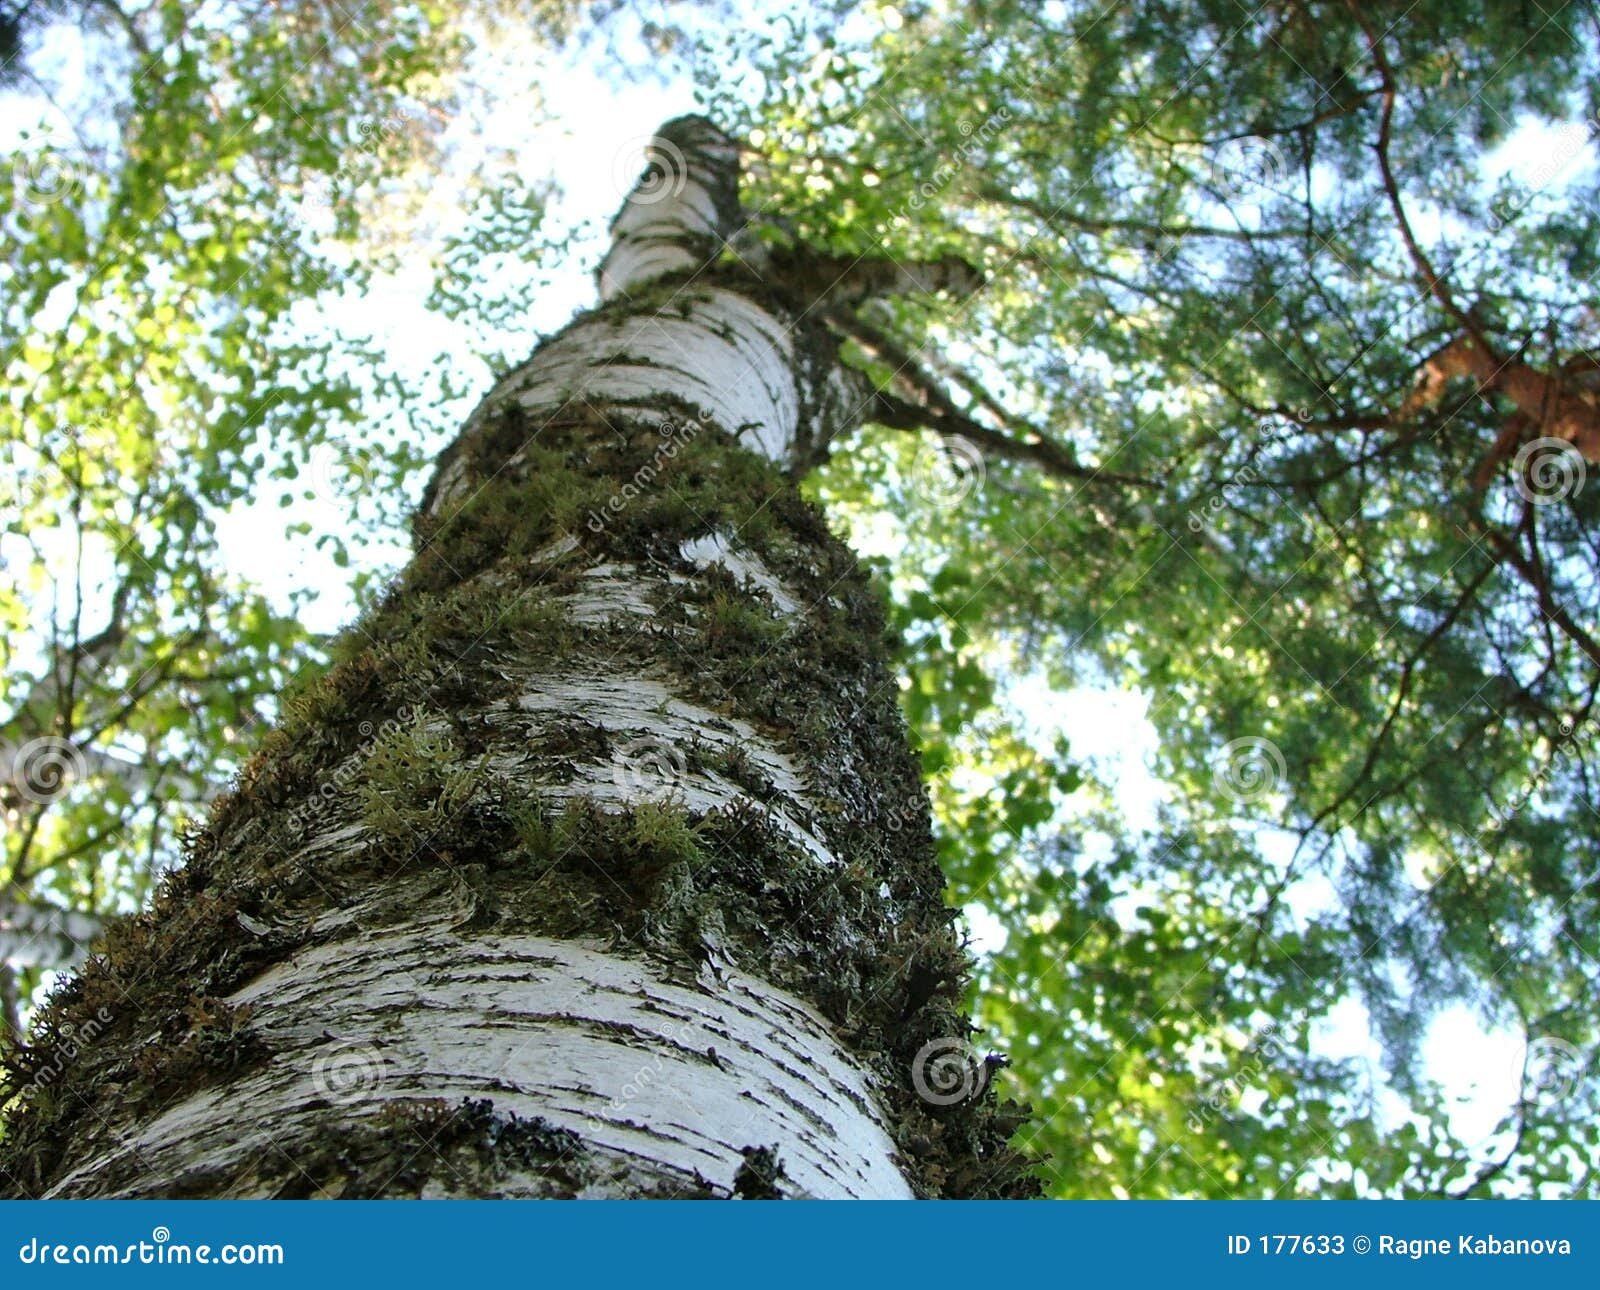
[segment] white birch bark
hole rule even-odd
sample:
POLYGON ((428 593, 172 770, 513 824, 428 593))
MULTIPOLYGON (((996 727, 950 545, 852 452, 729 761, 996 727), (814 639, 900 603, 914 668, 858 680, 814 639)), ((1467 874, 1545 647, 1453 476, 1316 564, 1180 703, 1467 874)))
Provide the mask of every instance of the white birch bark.
MULTIPOLYGON (((746 1145, 775 1145, 795 1197, 910 1198, 869 1081, 841 1051, 829 1027, 803 1002, 748 975, 694 979, 601 946, 531 937, 484 936, 466 944, 447 926, 420 916, 415 927, 395 929, 374 942, 349 922, 329 941, 256 979, 234 1001, 262 1005, 263 1031, 281 1057, 239 1083, 182 1098, 99 1154, 78 1162, 53 1194, 96 1195, 98 1179, 122 1174, 135 1161, 138 1182, 118 1195, 170 1195, 196 1174, 219 1171, 234 1179, 229 1194, 254 1195, 257 1175, 294 1167, 284 1128, 294 1124, 297 1137, 324 1121, 333 1129, 354 1112, 368 1116, 390 1099, 490 1097, 498 1109, 564 1129, 583 1145, 586 1197, 730 1193, 746 1145)), ((424 1194, 438 1197, 483 1195, 484 1183, 465 1172, 436 1171, 424 1194)), ((493 1194, 510 1197, 547 1194, 542 1170, 521 1177, 514 1169, 493 1180, 493 1194)), ((321 1178, 306 1177, 307 1191, 317 1195, 321 1178)))
MULTIPOLYGON (((72 1057, 103 1072, 86 1096, 59 1059, 46 1072, 89 1109, 12 1171, 50 1196, 477 1195, 908 1197, 942 1187, 960 1152, 988 1152, 986 1130, 916 1121, 917 1156, 945 1151, 951 1161, 920 1174, 898 1146, 916 1109, 909 1053, 927 1036, 959 1034, 961 956, 944 909, 921 789, 881 663, 881 620, 845 599, 830 540, 802 516, 759 551, 740 522, 697 523, 694 512, 635 546, 602 539, 657 482, 659 461, 618 477, 591 463, 615 441, 635 453, 643 428, 667 426, 660 451, 705 435, 701 472, 718 479, 753 452, 793 472, 856 418, 863 388, 778 291, 718 259, 739 228, 733 145, 705 122, 688 118, 659 144, 660 163, 624 206, 599 280, 605 305, 578 320, 495 385, 446 456, 423 504, 419 557, 481 498, 508 500, 557 454, 617 492, 586 521, 513 559, 443 561, 439 593, 401 587, 391 616, 422 625, 457 593, 513 607, 526 587, 582 646, 549 655, 473 629, 461 643, 453 710, 388 719, 308 784, 285 771, 297 751, 287 737, 213 819, 199 921, 224 911, 225 961, 205 964, 192 996, 146 1032, 108 1019, 118 1050, 72 1057), (504 823, 532 803, 595 832, 659 806, 681 831, 720 821, 715 853, 651 844, 649 868, 583 849, 545 892, 559 863, 504 823), (791 657, 800 699, 785 705, 783 674, 757 712, 731 695, 770 649, 753 645, 721 676, 699 663, 719 604, 779 652, 805 640, 821 653, 791 657), (382 770, 398 741, 440 750, 418 773, 439 779, 418 824, 414 785, 382 770), (493 853, 472 850, 460 822, 471 812, 497 819, 493 853), (552 934, 570 911, 585 933, 552 934), (471 756, 443 750, 469 731, 471 756)), ((187 962, 180 906, 178 932, 155 927, 147 953, 187 962)), ((382 646, 426 658, 426 625, 382 646)))
MULTIPOLYGON (((357 1117, 371 1121, 389 1100, 490 1097, 497 1111, 556 1126, 580 1143, 584 1197, 732 1193, 746 1147, 773 1148, 786 1176, 784 1195, 826 1198, 910 1198, 873 1081, 813 1007, 761 979, 761 964, 742 962, 726 944, 703 944, 697 970, 672 969, 626 948, 475 931, 437 913, 437 892, 408 879, 414 913, 400 923, 362 906, 328 915, 309 931, 312 948, 226 996, 229 1006, 252 1008, 256 1032, 274 1051, 271 1064, 241 1080, 179 1099, 151 1121, 115 1125, 104 1148, 76 1162, 50 1195, 183 1195, 198 1176, 225 1175, 228 1195, 257 1195, 263 1179, 294 1169, 298 1145, 357 1117)), ((484 710, 492 748, 480 769, 551 802, 580 797, 617 811, 646 800, 668 802, 694 817, 744 802, 822 869, 842 864, 808 797, 804 769, 760 728, 681 693, 675 678, 589 668, 562 675, 529 674, 519 698, 484 710), (525 752, 544 731, 570 721, 584 721, 613 735, 620 754, 610 763, 578 765, 563 779, 545 782, 525 752), (717 773, 689 764, 678 749, 738 750, 766 784, 761 800, 717 773)), ((690 582, 697 575, 598 565, 569 602, 587 623, 627 619, 656 600, 657 582, 690 582)), ((350 801, 335 799, 316 816, 316 829, 290 864, 308 874, 375 843, 350 801)), ((780 614, 799 611, 798 597, 725 539, 697 545, 685 558, 697 566, 731 568, 764 588, 780 614)), ((525 1177, 506 1172, 492 1181, 442 1168, 428 1181, 429 1196, 540 1195, 547 1189, 542 1168, 525 1177)), ((325 1179, 308 1172, 304 1192, 324 1195, 325 1179)))

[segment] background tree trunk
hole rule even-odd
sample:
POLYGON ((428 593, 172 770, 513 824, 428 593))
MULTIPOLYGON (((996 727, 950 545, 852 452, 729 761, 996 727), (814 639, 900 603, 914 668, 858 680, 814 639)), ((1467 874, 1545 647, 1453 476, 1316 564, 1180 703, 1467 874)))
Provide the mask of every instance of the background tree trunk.
POLYGON ((879 607, 850 558, 792 486, 867 401, 803 299, 741 242, 736 147, 702 119, 664 126, 648 171, 618 217, 601 278, 603 300, 496 385, 441 460, 416 523, 417 555, 383 602, 345 636, 331 672, 297 696, 149 913, 120 926, 45 1012, 7 1078, 20 1099, 0 1155, 9 1193, 72 1196, 314 1195, 891 1196, 1026 1194, 1033 1186, 1004 1142, 1016 1122, 983 1087, 988 1066, 966 1046, 961 992, 967 965, 943 903, 922 785, 899 718, 879 607))

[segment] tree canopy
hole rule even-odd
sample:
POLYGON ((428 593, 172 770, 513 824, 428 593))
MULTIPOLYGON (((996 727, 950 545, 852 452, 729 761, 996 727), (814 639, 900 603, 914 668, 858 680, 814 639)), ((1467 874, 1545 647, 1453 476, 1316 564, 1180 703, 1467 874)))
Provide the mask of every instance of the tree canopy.
POLYGON ((1596 15, 1593 6, 1266 4, 1217 1, 1131 6, 981 3, 901 6, 859 41, 842 28, 757 40, 764 77, 742 122, 757 141, 772 237, 909 260, 956 254, 984 270, 988 284, 954 309, 899 299, 856 327, 857 355, 885 391, 881 426, 834 460, 820 493, 851 516, 895 512, 905 546, 887 568, 907 643, 907 706, 935 781, 952 886, 1004 926, 975 1006, 1040 1112, 1036 1136, 1063 1194, 1283 1194, 1305 1189, 1420 1195, 1593 1188, 1597 837, 1592 776, 1596 686, 1597 433, 1596 15), (1163 795, 1147 828, 1127 816, 1095 771, 994 737, 990 679, 1009 671, 1071 686, 1125 687, 1147 701, 1163 795), (1521 1095, 1489 1143, 1461 1142, 1419 1052, 1429 1020, 1460 1003, 1527 1055, 1521 1095), (1320 1055, 1314 1034, 1353 998, 1382 1041, 1385 1076, 1320 1055), (907 428, 946 435, 943 464, 907 428))
MULTIPOLYGON (((924 754, 953 898, 993 930, 974 1000, 977 1040, 1008 1054, 1010 1087, 1035 1105, 1022 1136, 1058 1195, 1593 1194, 1600 1104, 1594 995, 1600 970, 1594 793, 1600 348, 1596 312, 1600 17, 1592 5, 1167 2, 1134 6, 946 0, 717 27, 688 57, 709 110, 748 141, 754 237, 826 253, 843 280, 857 262, 969 266, 982 285, 937 297, 895 296, 830 317, 878 388, 871 425, 810 481, 820 502, 877 558, 903 639, 904 708, 924 754), (1465 1006, 1502 1046, 1521 1091, 1488 1141, 1464 1141, 1424 1043, 1430 1021, 1465 1006), (1082 754, 1085 690, 1126 693, 1155 734, 1148 780, 1131 796, 1113 766, 1082 754), (1329 1035, 1368 1022, 1383 1070, 1338 1052, 1329 1035)), ((324 233, 355 238, 444 159, 437 79, 463 57, 449 14, 376 6, 345 50, 314 5, 220 10, 214 21, 154 5, 121 44, 128 88, 105 140, 18 145, 4 202, 7 396, 0 409, 19 505, 7 528, 7 747, 53 736, 83 791, 58 794, 12 772, 5 876, 12 896, 95 912, 136 893, 182 802, 200 795, 309 642, 288 614, 230 580, 209 538, 218 512, 330 454, 399 487, 420 440, 397 432, 417 391, 289 318, 334 282, 359 292, 382 257, 338 255, 324 233), (330 215, 306 237, 307 190, 330 215)), ((501 177, 471 220, 441 242, 440 309, 502 326, 515 310, 505 278, 474 269, 537 224, 539 199, 501 177)))
MULTIPOLYGON (((315 587, 276 603, 226 565, 217 525, 241 506, 317 497, 395 524, 405 511, 399 488, 374 502, 364 482, 402 478, 424 459, 432 410, 449 383, 386 369, 375 347, 329 322, 324 302, 358 295, 402 259, 398 229, 430 249, 442 301, 459 289, 459 261, 475 266, 536 225, 544 194, 537 177, 518 183, 493 151, 463 149, 474 102, 468 75, 485 26, 499 16, 560 40, 576 6, 532 3, 483 8, 331 3, 124 6, 99 0, 7 10, 2 91, 12 101, 0 201, 0 364, 7 385, 0 406, 5 502, 0 600, 6 656, 0 679, 6 849, 0 868, 0 991, 9 1023, 45 968, 78 957, 98 915, 136 904, 174 854, 178 823, 224 784, 252 725, 306 660, 313 639, 298 618, 315 587), (460 216, 431 231, 417 222, 424 175, 451 176, 460 216)), ((298 514, 286 526, 348 566, 358 528, 316 534, 298 514)))

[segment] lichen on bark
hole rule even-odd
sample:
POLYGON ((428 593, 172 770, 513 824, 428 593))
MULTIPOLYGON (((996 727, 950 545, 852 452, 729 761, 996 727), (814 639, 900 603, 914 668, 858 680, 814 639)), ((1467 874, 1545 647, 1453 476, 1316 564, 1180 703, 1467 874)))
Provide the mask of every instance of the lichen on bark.
MULTIPOLYGON (((1036 1187, 1007 1141, 1019 1118, 987 1089, 948 1105, 918 1096, 911 1071, 928 1047, 967 1037, 963 995, 969 964, 944 903, 922 785, 898 710, 880 598, 794 481, 842 426, 836 349, 782 288, 716 261, 695 278, 677 266, 632 283, 612 261, 614 295, 501 381, 440 461, 416 522, 417 555, 384 598, 342 637, 329 671, 283 704, 283 718, 199 831, 149 911, 122 923, 39 1015, 31 1045, 7 1061, 13 1101, 0 1159, 8 1195, 734 1195, 764 1188, 843 1195, 1024 1196, 1036 1187), (699 292, 740 300, 715 373, 643 363, 638 337, 671 311, 692 322, 699 292), (375 1084, 352 1102, 317 1074, 353 1045, 368 1056, 375 1084), (551 380, 570 363, 564 343, 610 381, 567 393, 551 380), (93 1041, 63 1065, 59 1048, 92 1017, 110 1014, 93 1041), (708 1120, 690 1095, 751 1110, 708 1120), (723 398, 716 382, 760 382, 764 394, 723 398), (571 1065, 526 1051, 530 1033, 557 1055, 570 1043, 571 1065), (762 427, 722 418, 771 401, 762 427), (632 1053, 660 1078, 618 1078, 632 1053), (563 993, 579 979, 610 1011, 563 993), (462 1047, 430 1015, 480 1036, 462 1047)), ((729 164, 719 137, 695 121, 664 133, 688 166, 729 164)), ((726 174, 717 171, 706 208, 729 219, 726 174)), ((716 260, 716 240, 696 231, 682 244, 716 260)), ((670 242, 657 218, 644 250, 670 242)))

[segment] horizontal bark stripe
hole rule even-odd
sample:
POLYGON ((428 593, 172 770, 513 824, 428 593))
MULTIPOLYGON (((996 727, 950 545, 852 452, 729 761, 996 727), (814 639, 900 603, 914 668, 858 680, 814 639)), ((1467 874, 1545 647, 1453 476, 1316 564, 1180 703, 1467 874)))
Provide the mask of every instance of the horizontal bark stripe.
MULTIPOLYGON (((313 947, 263 974, 230 999, 259 1006, 260 1030, 274 1053, 269 1066, 236 1084, 225 1100, 208 1090, 187 1097, 63 1179, 61 1190, 92 1191, 91 1178, 131 1151, 143 1161, 141 1192, 148 1194, 203 1161, 224 1171, 253 1152, 290 1151, 329 1120, 376 1116, 386 1100, 422 1097, 455 1099, 493 1094, 497 1110, 540 1119, 579 1136, 587 1152, 627 1159, 627 1171, 690 1190, 699 1178, 729 1188, 747 1146, 773 1146, 796 1189, 807 1194, 861 1197, 909 1197, 866 1074, 849 1059, 826 1023, 805 1005, 752 977, 688 982, 645 959, 622 957, 603 947, 524 936, 466 936, 420 923, 373 940, 347 924, 345 937, 313 947), (319 1087, 316 1073, 353 1053, 368 1064, 358 1098, 346 1104, 319 1087), (506 1029, 523 1036, 509 1051, 506 1029)), ((434 1177, 435 1194, 448 1194, 450 1179, 434 1177)))

